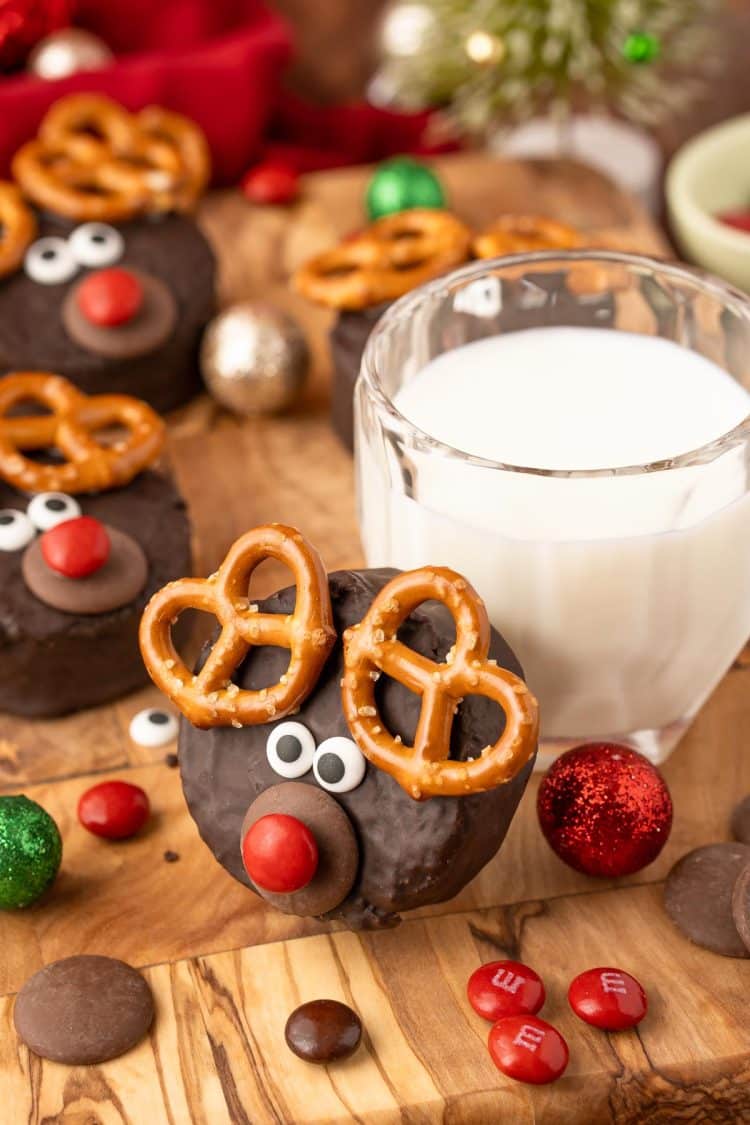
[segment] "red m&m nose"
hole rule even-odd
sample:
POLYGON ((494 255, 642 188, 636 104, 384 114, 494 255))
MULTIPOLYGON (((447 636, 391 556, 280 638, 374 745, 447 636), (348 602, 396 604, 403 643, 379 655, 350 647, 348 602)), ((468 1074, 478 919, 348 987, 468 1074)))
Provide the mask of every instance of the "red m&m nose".
POLYGON ((143 300, 143 288, 138 277, 127 269, 117 267, 101 270, 93 273, 80 284, 77 291, 77 301, 80 311, 91 324, 100 327, 116 327, 127 323, 133 319, 140 310, 143 300))
POLYGON ((293 816, 274 813, 259 818, 249 829, 242 840, 242 856, 244 866, 251 880, 261 889, 275 893, 293 893, 307 886, 317 871, 318 863, 318 850, 314 835, 304 823, 293 816))
POLYGON ((42 554, 48 567, 65 577, 73 579, 82 579, 100 569, 107 561, 110 551, 110 539, 104 525, 91 516, 83 516, 62 522, 43 534, 40 541, 42 554))

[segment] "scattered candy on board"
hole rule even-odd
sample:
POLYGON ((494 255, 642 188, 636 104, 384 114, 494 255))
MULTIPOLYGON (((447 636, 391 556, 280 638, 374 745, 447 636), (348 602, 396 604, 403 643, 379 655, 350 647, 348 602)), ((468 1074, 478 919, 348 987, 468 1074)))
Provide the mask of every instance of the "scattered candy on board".
POLYGON ((15 1002, 14 1021, 18 1036, 36 1055, 72 1066, 98 1064, 119 1056, 132 1048, 147 1034, 154 1017, 154 1004, 150 987, 138 971, 120 960, 102 956, 78 955, 51 963, 34 974, 21 989, 15 1002))
POLYGON ((366 195, 366 209, 370 221, 398 212, 414 208, 445 208, 446 197, 438 177, 427 165, 408 157, 397 157, 383 163, 377 168, 368 185, 366 195))
POLYGON ((240 185, 243 193, 250 202, 263 205, 270 204, 283 205, 291 203, 298 197, 300 189, 300 179, 298 173, 288 165, 272 161, 266 161, 250 169, 243 178, 240 185))
POLYGON ((741 842, 750 845, 750 796, 747 796, 737 804, 732 813, 730 825, 733 838, 741 842))
POLYGON ((634 977, 618 968, 610 967, 600 967, 590 969, 578 975, 569 986, 568 997, 571 1008, 582 1020, 600 1029, 610 1031, 622 1030, 636 1026, 647 1015, 648 1005, 645 990, 634 977))
MULTIPOLYGON (((146 708, 134 714, 129 727, 129 735, 133 742, 145 748, 157 748, 168 744, 176 739, 178 734, 178 724, 174 715, 160 708, 146 708)), ((177 760, 175 755, 175 765, 177 760)))
POLYGON ((150 805, 148 797, 143 789, 131 783, 120 780, 103 781, 83 792, 78 804, 78 817, 83 827, 93 834, 110 840, 120 840, 132 837, 143 827, 150 815, 150 805))
POLYGON ((29 906, 39 898, 56 879, 62 856, 62 840, 55 821, 40 805, 22 795, 0 796, 0 910, 15 909, 29 906))
POLYGON ((323 999, 305 1003, 293 1011, 286 1022, 285 1039, 291 1051, 305 1061, 318 1064, 326 1064, 347 1058, 353 1054, 360 1045, 362 1034, 362 1024, 358 1014, 347 1005, 335 1000, 323 999))
POLYGON ((308 345, 300 328, 288 314, 263 302, 246 301, 231 306, 219 313, 207 327, 201 344, 201 365, 203 377, 209 392, 224 407, 239 414, 248 415, 277 413, 289 408, 298 398, 306 380, 310 362, 308 345))
POLYGON ((737 230, 750 234, 750 208, 740 209, 741 210, 728 211, 720 213, 716 216, 720 222, 737 230))
POLYGON ((479 1016, 494 1022, 508 1015, 534 1014, 540 1010, 545 1001, 545 989, 542 980, 535 971, 521 962, 510 960, 501 960, 482 965, 470 977, 467 988, 469 1002, 479 1016))
POLYGON ((644 757, 631 748, 612 743, 592 743, 568 751, 559 757, 544 777, 538 792, 537 809, 540 826, 546 839, 559 858, 575 869, 589 875, 610 878, 631 874, 650 864, 659 854, 668 838, 672 822, 672 802, 667 786, 658 770, 644 757))
POLYGON ((552 1025, 536 1016, 528 1014, 519 1014, 505 1017, 496 1022, 490 1031, 488 1041, 489 1052, 494 1063, 504 1074, 516 1080, 535 1085, 547 1084, 556 1080, 562 1075, 568 1065, 569 1051, 565 1039, 552 1025))
POLYGON ((677 861, 669 873, 664 888, 664 905, 668 915, 683 935, 696 944, 724 956, 743 958, 750 957, 750 952, 737 930, 732 908, 732 895, 737 880, 750 862, 750 846, 739 842, 709 844, 695 849, 677 861))
POLYGON ((734 885, 732 896, 732 909, 733 919, 739 935, 749 953, 750 953, 750 859, 740 873, 734 885))

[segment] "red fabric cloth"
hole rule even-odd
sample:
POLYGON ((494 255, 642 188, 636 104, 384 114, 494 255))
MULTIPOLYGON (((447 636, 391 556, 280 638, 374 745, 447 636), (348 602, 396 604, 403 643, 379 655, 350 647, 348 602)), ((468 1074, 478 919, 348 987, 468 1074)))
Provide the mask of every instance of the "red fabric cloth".
POLYGON ((233 183, 260 157, 282 158, 301 171, 373 160, 401 151, 424 151, 425 115, 412 116, 389 113, 362 104, 340 108, 315 108, 281 90, 282 73, 292 53, 291 35, 285 23, 260 0, 76 0, 75 23, 99 34, 118 57, 114 66, 48 83, 24 73, 0 79, 0 175, 7 175, 13 152, 36 132, 40 120, 52 102, 63 95, 80 90, 94 90, 110 95, 133 111, 153 102, 177 110, 196 120, 206 132, 213 155, 214 183, 233 183))

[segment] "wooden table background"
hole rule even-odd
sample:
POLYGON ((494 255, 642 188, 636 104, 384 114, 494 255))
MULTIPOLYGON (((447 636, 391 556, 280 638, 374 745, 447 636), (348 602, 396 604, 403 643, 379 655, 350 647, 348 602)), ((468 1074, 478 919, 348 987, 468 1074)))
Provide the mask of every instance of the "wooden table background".
MULTIPOLYGON (((675 933, 661 907, 661 884, 673 860, 698 843, 726 839, 731 806, 750 789, 748 667, 738 660, 664 769, 677 810, 671 839, 655 864, 620 883, 589 880, 561 864, 540 837, 534 809, 537 780, 532 781, 502 852, 455 901, 414 913, 395 931, 363 935, 277 913, 228 877, 202 845, 182 799, 177 771, 164 764, 164 751, 134 747, 127 735, 129 718, 160 698, 152 688, 105 708, 53 722, 32 723, 0 716, 0 789, 36 798, 57 819, 65 842, 62 872, 46 899, 24 912, 0 914, 0 1124, 5 1125, 185 1125, 360 1122, 463 1123, 712 1123, 750 1122, 750 1033, 747 1015, 750 963, 724 959, 693 946, 675 933), (36 969, 57 958, 83 952, 116 955, 143 969, 156 994, 157 1019, 149 1038, 126 1057, 95 1068, 68 1068, 37 1059, 18 1043, 12 1025, 13 995, 36 969), (487 1026, 465 1001, 465 981, 480 961, 517 956, 543 973, 549 997, 543 1015, 560 1027, 572 1050, 565 1078, 546 1089, 514 1084, 496 1071, 485 1048, 487 1026), (340 998, 361 1012, 368 1037, 355 1058, 330 1068, 314 1068, 295 1058, 282 1044, 285 1018, 299 1002, 323 996, 340 998), (577 1021, 565 1003, 567 984, 584 967, 614 963, 635 974, 651 994, 651 1013, 637 1030, 608 1036, 577 1021), (90 837, 75 820, 76 801, 91 781, 124 776, 148 790, 155 814, 143 836, 116 845, 90 837), (163 861, 166 849, 180 854, 176 864, 163 861)), ((296 524, 318 544, 330 569, 360 564, 350 460, 328 430, 326 408, 328 375, 324 336, 328 317, 288 292, 287 276, 298 261, 360 223, 365 169, 309 176, 303 199, 293 210, 252 208, 234 193, 209 198, 201 217, 221 256, 222 300, 258 295, 286 306, 305 324, 316 358, 309 390, 296 413, 276 420, 237 421, 202 399, 171 420, 171 460, 190 505, 195 529, 196 573, 209 573, 239 532, 275 518, 296 524)), ((459 156, 441 162, 441 172, 459 212, 477 226, 503 210, 538 210, 598 231, 606 228, 620 244, 658 253, 666 247, 636 207, 596 176, 568 163, 518 165, 459 156)), ((270 590, 278 576, 264 566, 260 585, 270 590)))

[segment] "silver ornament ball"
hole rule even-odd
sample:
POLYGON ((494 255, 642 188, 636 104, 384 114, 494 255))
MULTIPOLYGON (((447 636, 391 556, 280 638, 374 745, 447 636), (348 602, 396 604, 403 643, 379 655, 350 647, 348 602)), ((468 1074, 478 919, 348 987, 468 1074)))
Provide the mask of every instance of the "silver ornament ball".
POLYGON ((246 301, 231 306, 219 313, 206 328, 201 345, 201 367, 204 380, 210 393, 221 405, 238 414, 272 414, 288 408, 299 396, 309 370, 310 356, 308 345, 297 323, 285 312, 262 302, 246 301))
POLYGON ((107 67, 114 59, 112 51, 100 37, 82 28, 66 28, 54 32, 40 41, 31 53, 28 60, 27 69, 39 78, 52 81, 64 78, 79 72, 97 70, 107 67))

